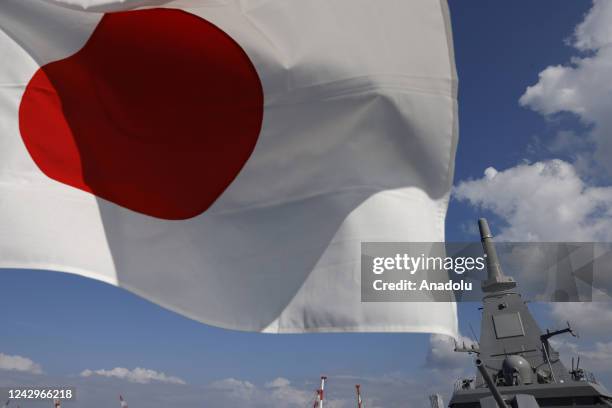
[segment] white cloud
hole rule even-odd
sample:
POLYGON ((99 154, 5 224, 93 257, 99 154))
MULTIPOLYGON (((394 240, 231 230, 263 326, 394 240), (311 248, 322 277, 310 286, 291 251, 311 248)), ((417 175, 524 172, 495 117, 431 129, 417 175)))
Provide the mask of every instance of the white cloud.
POLYGON ((211 383, 210 386, 211 388, 221 390, 236 390, 234 389, 252 390, 256 387, 251 383, 247 381, 243 381, 232 378, 228 378, 226 379, 218 380, 211 383))
POLYGON ((552 327, 562 328, 568 320, 573 328, 579 335, 578 339, 567 335, 555 337, 550 340, 552 345, 559 353, 565 365, 571 368, 571 359, 580 356, 581 361, 580 366, 599 375, 612 373, 612 343, 610 339, 610 329, 612 325, 612 310, 608 302, 587 302, 583 303, 551 303, 548 307, 552 327))
POLYGON ((585 147, 584 141, 574 132, 569 130, 562 130, 557 132, 554 138, 550 142, 547 147, 550 152, 555 153, 562 153, 570 151, 579 151, 584 149, 585 147))
POLYGON ((25 372, 35 374, 42 374, 42 369, 40 365, 32 361, 31 359, 17 355, 9 355, 0 353, 0 370, 9 370, 14 371, 25 372))
POLYGON ((226 379, 218 380, 211 383, 209 387, 214 390, 220 391, 228 396, 233 399, 246 400, 244 401, 253 400, 253 395, 257 392, 255 385, 247 381, 238 380, 233 378, 228 378, 226 379))
POLYGON ((612 43, 612 27, 610 23, 612 20, 612 8, 609 1, 605 0, 595 0, 591 9, 587 14, 584 19, 576 28, 574 33, 573 44, 576 48, 583 51, 600 49, 612 43))
POLYGON ((266 388, 279 388, 286 387, 290 385, 290 381, 285 378, 279 377, 265 384, 266 388))
MULTIPOLYGON (((473 358, 468 353, 458 352, 454 352, 455 344, 453 338, 452 338, 445 335, 435 334, 430 335, 430 349, 426 358, 426 365, 428 368, 439 369, 452 369, 469 367, 473 358)), ((461 335, 457 341, 457 345, 460 347, 464 345, 468 348, 475 342, 470 339, 461 335)))
MULTIPOLYGON (((544 115, 548 116, 563 112, 573 113, 585 124, 591 128, 588 138, 594 148, 594 159, 612 175, 612 161, 608 160, 612 152, 612 104, 612 82, 609 77, 612 64, 612 2, 605 0, 595 0, 591 9, 584 19, 576 28, 571 43, 577 49, 577 55, 564 65, 549 66, 540 72, 538 81, 535 85, 529 86, 519 100, 520 104, 544 115)), ((577 139, 577 135, 567 134, 563 146, 570 150, 584 147, 569 140, 567 135, 577 139)), ((553 142, 553 148, 561 146, 557 143, 553 142)))
MULTIPOLYGON (((293 386, 289 380, 285 378, 279 377, 265 384, 263 388, 259 388, 250 382, 231 378, 215 381, 209 384, 209 388, 222 394, 223 399, 228 399, 234 404, 240 400, 242 406, 262 406, 284 408, 302 407, 307 406, 313 402, 314 395, 314 390, 306 390, 293 386)), ((331 408, 339 408, 345 405, 345 400, 330 398, 327 402, 327 406, 331 408)))
POLYGON ((599 372, 608 372, 612 371, 612 342, 596 342, 593 348, 589 349, 578 349, 578 355, 589 363, 589 369, 596 370, 599 372))
POLYGON ((577 343, 577 342, 565 339, 551 339, 551 344, 560 354, 562 361, 570 369, 572 365, 571 361, 573 357, 575 365, 579 356, 580 358, 580 367, 589 371, 599 374, 608 373, 612 372, 612 342, 596 342, 593 346, 586 347, 577 343))
POLYGON ((172 384, 185 384, 185 381, 175 376, 169 376, 162 372, 138 367, 132 370, 121 367, 116 367, 110 370, 101 369, 97 370, 93 370, 87 369, 81 372, 80 376, 84 377, 99 376, 120 379, 135 383, 146 384, 153 382, 158 382, 172 384))
MULTIPOLYGON (((314 393, 315 392, 298 389, 292 386, 288 380, 279 378, 275 380, 275 385, 269 394, 272 405, 281 407, 282 406, 294 406, 299 407, 308 406, 313 399, 314 393)), ((327 406, 338 406, 338 400, 330 400, 327 406)))
POLYGON ((554 303, 550 305, 550 314, 559 327, 569 321, 583 338, 590 339, 601 335, 609 337, 612 326, 612 309, 609 302, 597 302, 575 303, 554 303))
POLYGON ((518 241, 608 241, 612 239, 612 187, 593 187, 588 185, 580 178, 572 164, 559 160, 553 160, 529 164, 523 164, 501 171, 488 167, 481 179, 464 181, 454 188, 454 198, 468 202, 478 208, 491 211, 506 221, 508 225, 495 232, 499 240, 518 241))

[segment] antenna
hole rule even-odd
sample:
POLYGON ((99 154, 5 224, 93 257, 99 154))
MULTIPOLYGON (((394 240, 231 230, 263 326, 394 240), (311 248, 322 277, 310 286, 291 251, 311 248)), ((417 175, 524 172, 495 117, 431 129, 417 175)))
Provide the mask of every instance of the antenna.
POLYGON ((578 338, 580 337, 579 333, 572 329, 569 321, 566 321, 567 325, 568 331, 572 336, 578 338))
POLYGON ((453 337, 454 345, 454 351, 457 352, 466 352, 470 354, 472 353, 479 354, 480 354, 480 351, 478 343, 472 344, 468 347, 467 345, 466 347, 465 341, 463 341, 461 346, 458 345, 457 341, 453 337))
POLYGON ((579 337, 579 336, 571 327, 569 322, 567 322, 567 327, 563 329, 557 330, 551 332, 550 329, 546 329, 546 333, 540 336, 541 337, 541 341, 548 343, 548 339, 557 335, 561 334, 568 333, 574 337, 579 337))
POLYGON ((472 339, 475 344, 479 344, 478 343, 475 332, 473 328, 471 323, 469 323, 469 327, 472 335, 472 339))

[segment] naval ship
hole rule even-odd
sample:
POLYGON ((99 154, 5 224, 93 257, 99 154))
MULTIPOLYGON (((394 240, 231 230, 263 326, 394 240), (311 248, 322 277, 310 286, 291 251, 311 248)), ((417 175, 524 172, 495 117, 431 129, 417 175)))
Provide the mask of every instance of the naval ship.
POLYGON ((518 291, 515 280, 503 274, 487 221, 481 218, 478 223, 483 247, 486 258, 487 278, 482 283, 483 298, 481 330, 479 342, 471 346, 456 346, 454 351, 474 353, 477 357, 475 363, 477 370, 476 377, 459 379, 456 384, 448 408, 526 408, 549 407, 586 408, 591 407, 612 408, 612 395, 603 385, 598 383, 593 374, 580 367, 579 361, 569 369, 561 362, 559 354, 548 341, 554 336, 565 334, 575 335, 570 325, 560 330, 541 330, 518 291))

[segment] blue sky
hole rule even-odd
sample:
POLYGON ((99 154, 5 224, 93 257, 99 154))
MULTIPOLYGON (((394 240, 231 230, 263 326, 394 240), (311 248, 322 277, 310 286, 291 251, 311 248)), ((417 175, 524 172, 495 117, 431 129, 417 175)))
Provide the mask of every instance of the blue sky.
MULTIPOLYGON (((539 72, 545 67, 568 61, 576 52, 564 44, 564 40, 572 35, 573 29, 592 5, 589 1, 564 2, 562 6, 558 2, 550 1, 526 2, 464 2, 451 0, 449 4, 451 9, 454 36, 456 64, 459 76, 459 105, 460 139, 456 158, 455 183, 472 178, 480 178, 485 168, 491 166, 502 169, 514 166, 526 158, 533 160, 542 159, 545 155, 532 156, 527 149, 534 136, 554 132, 549 123, 537 113, 519 106, 518 101, 527 86, 537 82, 539 72)), ((463 223, 470 222, 478 214, 470 207, 454 201, 450 205, 447 220, 447 240, 458 241, 466 239, 464 230, 458 227, 463 223)))
MULTIPOLYGON (((244 406, 241 394, 278 390, 294 393, 298 398, 314 389, 317 377, 323 372, 330 376, 330 398, 338 398, 337 407, 352 396, 352 384, 362 381, 367 399, 387 406, 424 405, 426 392, 436 390, 447 396, 451 389, 450 379, 463 372, 471 372, 468 359, 450 356, 439 350, 445 343, 422 334, 356 334, 266 335, 224 330, 200 324, 163 309, 121 289, 67 274, 4 270, 0 272, 0 328, 0 354, 24 356, 40 366, 45 374, 0 370, 0 381, 58 381, 79 385, 92 399, 100 398, 92 408, 116 406, 116 391, 133 398, 130 406, 142 406, 161 390, 175 406, 204 406, 205 401, 226 406, 244 406), (142 367, 182 379, 187 385, 156 383, 141 385, 117 379, 77 377, 84 369, 105 369, 142 367), (267 384, 280 376, 291 384, 267 384)), ((482 176, 486 168, 492 166, 510 180, 515 169, 530 171, 550 159, 561 159, 579 174, 575 176, 589 185, 608 186, 609 176, 594 177, 583 168, 597 147, 580 147, 582 154, 552 145, 561 131, 589 139, 591 128, 603 125, 568 108, 544 114, 547 94, 537 94, 521 106, 519 100, 529 86, 539 82, 538 74, 550 66, 569 63, 572 57, 597 54, 597 50, 579 50, 570 44, 574 30, 592 7, 591 1, 531 1, 495 2, 450 0, 450 5, 459 78, 460 141, 456 161, 455 184, 459 186, 461 200, 452 200, 447 219, 447 240, 454 241, 477 240, 473 227, 477 217, 486 214, 503 237, 537 236, 550 240, 545 231, 525 231, 525 222, 518 205, 508 209, 503 203, 479 198, 479 193, 497 192, 482 176)), ((478 304, 461 304, 462 334, 469 334, 468 322, 479 328, 478 304)), ((557 321, 568 311, 535 304, 534 311, 539 319, 557 321)), ((606 352, 595 341, 605 342, 609 334, 588 326, 595 339, 585 341, 589 353, 606 352)), ((574 343, 559 345, 570 351, 578 347, 574 343)))

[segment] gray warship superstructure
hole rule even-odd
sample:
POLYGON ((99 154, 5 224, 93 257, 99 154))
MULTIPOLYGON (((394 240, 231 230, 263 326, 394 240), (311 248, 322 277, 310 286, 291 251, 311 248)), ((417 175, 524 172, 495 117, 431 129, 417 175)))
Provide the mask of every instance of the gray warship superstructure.
POLYGON ((606 388, 597 382, 594 376, 572 361, 571 371, 561 362, 559 354, 549 343, 551 337, 566 333, 574 335, 570 325, 560 330, 543 332, 535 321, 526 304, 516 289, 516 281, 504 275, 494 246, 490 229, 485 219, 479 219, 479 226, 483 248, 486 256, 487 278, 482 284, 483 300, 480 340, 477 345, 456 347, 456 351, 470 352, 476 355, 477 377, 458 380, 449 404, 449 408, 510 408, 563 407, 612 407, 612 396, 606 388))

